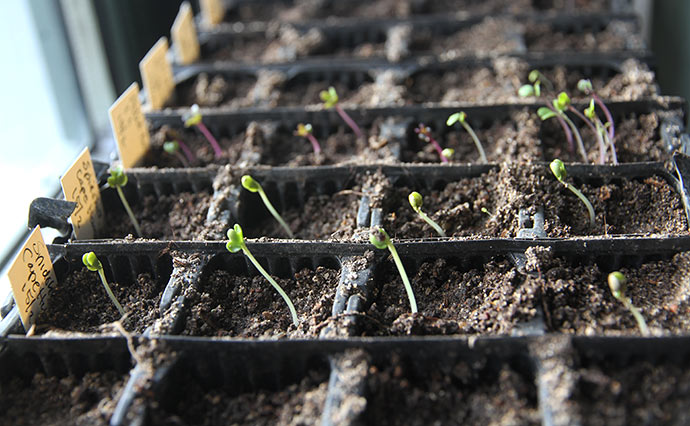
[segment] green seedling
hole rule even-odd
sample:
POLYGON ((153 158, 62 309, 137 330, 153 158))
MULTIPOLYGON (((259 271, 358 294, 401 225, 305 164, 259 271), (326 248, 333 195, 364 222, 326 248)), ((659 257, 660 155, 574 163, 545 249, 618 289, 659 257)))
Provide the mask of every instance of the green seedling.
POLYGON ((300 123, 297 125, 297 129, 294 134, 297 136, 303 137, 307 139, 311 142, 314 152, 317 156, 321 152, 321 148, 319 142, 312 133, 312 125, 308 123, 306 124, 300 123))
POLYGON ((413 210, 428 224, 442 237, 446 237, 446 235, 442 228, 426 214, 421 209, 423 203, 423 199, 420 193, 414 192, 409 193, 408 200, 413 210))
POLYGON ((594 101, 603 111, 607 121, 605 125, 612 150, 613 163, 618 164, 614 142, 615 134, 615 126, 611 112, 594 90, 591 81, 586 79, 581 79, 577 85, 579 91, 591 96, 594 101))
POLYGON ((590 220, 590 226, 594 226, 595 220, 595 215, 594 210, 592 205, 585 195, 576 188, 570 184, 565 181, 567 174, 564 163, 559 159, 554 159, 550 164, 550 168, 552 172, 559 182, 560 182, 568 189, 576 195, 585 205, 588 211, 590 220))
POLYGON ((431 131, 430 127, 426 126, 422 123, 418 123, 420 124, 414 130, 415 132, 421 140, 427 143, 431 143, 434 147, 438 153, 443 163, 449 162, 449 157, 451 157, 446 154, 454 154, 454 149, 451 153, 442 149, 440 145, 431 135, 431 131))
MULTIPOLYGON (((553 107, 540 107, 537 112, 538 115, 542 121, 555 117, 563 120, 569 126, 572 135, 574 135, 577 142, 578 149, 583 160, 583 162, 587 163, 587 156, 581 136, 578 129, 565 112, 571 108, 571 101, 569 96, 565 92, 561 92, 552 102, 553 107)), ((566 135, 570 146, 572 138, 567 131, 566 135)))
POLYGON ((128 183, 128 178, 123 169, 122 166, 111 167, 109 171, 110 175, 107 179, 108 186, 116 189, 123 205, 134 227, 138 237, 142 237, 141 229, 137 220, 132 211, 130 206, 125 197, 122 188, 128 183))
POLYGON ((176 157, 184 167, 190 167, 190 163, 186 157, 180 153, 180 144, 176 141, 167 141, 163 143, 163 148, 165 152, 176 157))
POLYGON ((480 155, 480 159, 482 163, 487 164, 488 162, 485 152, 481 143, 479 139, 473 129, 467 121, 467 117, 466 112, 462 111, 453 114, 449 116, 446 122, 447 126, 453 126, 457 121, 461 124, 470 135, 475 144, 478 151, 480 155))
POLYGON ((387 249, 389 250, 404 284, 411 308, 412 313, 417 313, 418 311, 415 297, 410 283, 401 260, 388 234, 383 228, 379 227, 380 228, 372 229, 370 236, 370 241, 377 249, 387 249))
POLYGON ((619 270, 608 274, 608 284, 613 296, 619 301, 631 312, 635 319, 642 335, 649 337, 650 333, 644 318, 640 312, 632 303, 630 299, 624 294, 627 287, 627 279, 619 270))
POLYGON ((455 150, 452 148, 444 148, 442 151, 441 155, 445 158, 450 160, 454 155, 455 154, 455 150))
POLYGON ((290 311, 293 322, 296 327, 299 323, 295 307, 289 297, 276 281, 272 278, 251 253, 247 247, 243 235, 242 227, 238 224, 235 224, 233 228, 227 231, 227 235, 229 240, 226 244, 226 249, 232 253, 235 253, 241 250, 256 268, 269 282, 280 295, 286 303, 290 311))
POLYGON ((283 228, 289 236, 290 238, 294 238, 294 235, 283 219, 274 207, 268 198, 264 190, 260 184, 254 179, 249 175, 244 175, 241 179, 241 183, 244 188, 251 192, 256 193, 258 192, 263 202, 269 211, 278 222, 283 228))
POLYGON ((108 283, 101 263, 94 252, 83 253, 82 260, 83 264, 87 267, 88 270, 98 273, 108 296, 117 309, 121 317, 125 315, 125 311, 124 310, 114 295, 108 283))
POLYGON ((338 105, 339 97, 335 89, 332 85, 328 90, 324 90, 320 92, 320 98, 323 102, 325 109, 335 108, 336 111, 340 116, 353 131, 356 134, 357 138, 362 138, 363 135, 360 129, 357 125, 343 109, 338 105))
POLYGON ((185 127, 197 127, 202 133, 213 148, 216 158, 222 157, 222 149, 215 138, 203 122, 201 113, 197 104, 194 104, 187 113, 183 114, 182 118, 184 122, 185 127))
POLYGON ((588 107, 583 111, 586 118, 585 122, 586 122, 595 134, 600 148, 599 163, 604 165, 606 156, 606 152, 610 146, 613 152, 612 156, 615 165, 617 163, 617 158, 615 152, 615 148, 610 138, 605 124, 603 124, 597 115, 595 109, 595 102, 592 98, 588 107))
POLYGON ((526 84, 522 86, 518 89, 518 95, 522 97, 530 97, 534 96, 539 97, 541 96, 541 89, 542 83, 548 90, 553 91, 553 86, 549 80, 540 72, 537 70, 532 70, 528 76, 528 80, 533 84, 526 84))

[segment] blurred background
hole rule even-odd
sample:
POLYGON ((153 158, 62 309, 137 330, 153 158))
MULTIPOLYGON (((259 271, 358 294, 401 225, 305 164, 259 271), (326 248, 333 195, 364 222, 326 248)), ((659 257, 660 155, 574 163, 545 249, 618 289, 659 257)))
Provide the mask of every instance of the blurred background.
MULTIPOLYGON (((138 62, 162 35, 169 36, 169 30, 183 0, 152 1, 146 0, 4 0, 0 29, 0 51, 4 66, 0 68, 0 79, 4 84, 0 113, 0 175, 5 208, 0 210, 2 225, 0 231, 0 298, 7 292, 6 270, 16 251, 28 234, 27 222, 28 206, 33 199, 40 196, 57 196, 60 192, 59 178, 84 146, 89 146, 95 159, 110 161, 113 145, 107 110, 117 96, 134 81, 140 81, 138 62)), ((656 57, 655 69, 662 94, 690 97, 690 25, 690 3, 686 0, 633 0, 648 45, 656 57)), ((194 10, 198 13, 198 1, 191 1, 194 10)), ((43 233, 47 242, 53 239, 49 233, 43 233)))

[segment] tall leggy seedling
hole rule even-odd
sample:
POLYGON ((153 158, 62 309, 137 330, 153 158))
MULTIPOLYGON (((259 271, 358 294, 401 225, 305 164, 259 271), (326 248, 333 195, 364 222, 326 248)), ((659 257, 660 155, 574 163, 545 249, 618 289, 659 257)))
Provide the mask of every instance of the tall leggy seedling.
POLYGON ((91 271, 97 272, 108 296, 119 312, 120 316, 124 316, 125 312, 113 293, 108 283, 101 263, 94 252, 83 253, 82 260, 83 264, 91 271))
MULTIPOLYGON (((562 119, 569 127, 577 142, 577 146, 583 162, 587 163, 587 156, 581 136, 577 127, 567 115, 565 112, 569 109, 571 102, 570 97, 565 92, 561 92, 552 102, 553 107, 540 107, 537 112, 538 115, 542 121, 555 117, 562 119)), ((569 136, 567 132, 565 136, 569 136)))
POLYGON ((481 143, 478 137, 471 126, 469 124, 466 119, 466 114, 463 110, 462 112, 455 113, 449 116, 446 122, 447 126, 453 126, 457 121, 461 124, 470 135, 480 155, 480 161, 485 164, 489 163, 488 162, 485 152, 481 143))
POLYGON ((312 145, 315 154, 317 155, 321 152, 321 148, 319 142, 312 133, 312 125, 308 123, 306 124, 300 123, 297 125, 297 129, 294 134, 297 136, 303 137, 309 140, 312 145))
POLYGON ((258 192, 262 200, 266 207, 279 224, 280 224, 289 236, 290 238, 294 238, 294 235, 286 223, 274 207, 268 198, 262 186, 254 179, 249 175, 244 175, 241 179, 241 183, 244 188, 251 192, 257 193, 258 192))
POLYGON ((335 88, 331 86, 328 90, 320 91, 320 98, 323 102, 325 109, 335 108, 337 112, 346 124, 351 128, 358 138, 362 138, 363 134, 358 126, 344 110, 338 104, 339 98, 335 88))
POLYGON ((184 114, 182 118, 184 122, 185 127, 197 127, 202 133, 212 147, 216 158, 222 157, 222 149, 215 138, 203 122, 201 113, 197 104, 194 104, 187 113, 184 114))
POLYGON ((402 279, 410 304, 412 313, 417 313, 418 311, 415 297, 407 275, 401 260, 388 234, 384 229, 379 227, 380 228, 373 229, 370 235, 370 241, 377 249, 388 249, 392 256, 399 273, 402 279))
POLYGON ((427 143, 431 143, 441 158, 442 162, 447 163, 450 157, 454 154, 454 150, 450 149, 451 148, 442 149, 440 145, 432 136, 430 127, 426 126, 422 123, 418 123, 420 124, 414 130, 417 135, 418 135, 419 139, 427 143))
POLYGON ((560 159, 554 159, 550 164, 550 168, 552 172, 557 179, 561 183, 578 197, 586 207, 588 211, 590 220, 590 226, 594 226, 595 220, 595 215, 594 210, 592 205, 585 195, 576 188, 570 184, 565 181, 567 174, 564 164, 560 159))
POLYGON ((132 211, 130 206, 125 197, 122 188, 128 183, 128 178, 121 166, 111 167, 109 171, 110 175, 107 179, 108 186, 116 189, 123 205, 134 227, 138 237, 142 237, 141 229, 137 220, 132 211))
POLYGON ((226 244, 226 249, 231 252, 235 253, 241 250, 243 253, 257 269, 269 282, 280 295, 288 306, 294 325, 298 327, 299 323, 295 307, 287 294, 273 278, 266 271, 248 249, 244 240, 242 228, 239 224, 235 224, 233 228, 227 231, 227 235, 229 240, 226 244))
POLYGON ((635 319, 642 335, 648 336, 650 333, 644 318, 640 312, 632 303, 630 299, 624 294, 627 287, 627 279, 621 272, 616 271, 608 274, 608 284, 613 296, 619 301, 631 312, 635 319))
POLYGON ((446 237, 446 235, 442 228, 426 214, 421 209, 423 203, 423 199, 420 193, 416 192, 409 193, 408 200, 413 210, 428 224, 442 237, 446 237))

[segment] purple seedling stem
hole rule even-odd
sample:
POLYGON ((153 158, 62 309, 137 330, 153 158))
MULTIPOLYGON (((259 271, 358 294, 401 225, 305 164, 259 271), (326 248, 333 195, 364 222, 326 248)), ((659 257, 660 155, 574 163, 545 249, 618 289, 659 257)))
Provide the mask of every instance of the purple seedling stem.
POLYGON ((358 126, 350 117, 339 105, 334 106, 337 112, 340 116, 348 125, 353 131, 356 134, 357 138, 362 138, 363 136, 362 132, 358 126))
POLYGON ((447 163, 450 161, 443 155, 443 151, 441 147, 435 139, 431 135, 430 130, 432 130, 421 122, 418 127, 413 130, 418 134, 420 139, 432 144, 438 153, 441 158, 442 162, 447 163))
POLYGON ((196 158, 192 151, 189 148, 184 142, 180 141, 178 141, 179 146, 180 148, 183 152, 189 163, 189 164, 193 164, 196 162, 196 158))
POLYGON ((318 141, 312 133, 312 125, 308 123, 307 124, 299 123, 296 131, 293 133, 298 136, 307 138, 311 142, 314 152, 317 156, 322 151, 320 145, 318 141))
POLYGON ((196 103, 190 109, 190 111, 184 114, 182 118, 184 122, 185 127, 189 127, 196 126, 200 130, 207 140, 211 145, 214 151, 216 158, 221 158, 223 153, 220 146, 215 138, 204 124, 202 120, 202 116, 196 103))
POLYGON ((222 150, 219 145, 217 141, 201 120, 197 125, 197 126, 202 133, 206 138, 213 148, 216 158, 222 157, 222 150))
POLYGON ((338 104, 339 98, 335 89, 332 85, 328 90, 324 90, 320 92, 320 98, 323 102, 326 109, 335 108, 337 112, 340 116, 353 131, 356 135, 358 139, 364 137, 360 129, 354 121, 349 116, 338 104))

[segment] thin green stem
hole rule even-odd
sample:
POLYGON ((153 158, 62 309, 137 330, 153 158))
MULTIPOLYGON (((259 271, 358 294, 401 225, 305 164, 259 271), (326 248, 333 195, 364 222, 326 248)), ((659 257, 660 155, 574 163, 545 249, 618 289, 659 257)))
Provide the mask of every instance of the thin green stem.
POLYGON ((403 281, 405 288, 409 301, 411 308, 412 313, 417 313, 418 311, 415 297, 413 293, 412 288, 405 270, 401 260, 394 246, 389 239, 387 246, 392 256, 403 281))
POLYGON ((425 214, 421 209, 417 209, 416 211, 424 221, 428 224, 442 237, 446 237, 446 235, 443 229, 434 221, 425 214))
POLYGON ((483 147, 479 139, 476 134, 472 128, 466 121, 461 122, 462 125, 470 135, 474 142, 478 151, 479 151, 481 162, 487 165, 488 161, 484 151, 483 147))
POLYGON ((582 158, 584 163, 588 163, 586 151, 580 134, 576 126, 564 112, 560 112, 561 117, 563 118, 571 129, 576 139, 578 145, 578 149, 582 158))
POLYGON ((107 282, 104 272, 103 267, 97 270, 103 285, 109 297, 113 303, 116 307, 121 317, 125 315, 125 311, 124 310, 116 298, 107 282))
POLYGON ((290 229, 280 215, 273 206, 266 195, 264 189, 259 186, 258 192, 267 208, 273 216, 279 223, 284 229, 290 238, 294 238, 294 235, 290 229))
POLYGON ((644 318, 638 309, 634 306, 629 298, 622 296, 621 301, 632 314, 634 317, 637 323, 641 333, 644 336, 649 336, 650 332, 647 326, 646 322, 644 318))
POLYGON ((125 209, 134 227, 138 237, 142 237, 141 229, 138 222, 135 217, 128 203, 120 186, 116 186, 116 189, 122 202, 125 209))
POLYGON ((566 182, 562 181, 566 188, 567 188, 575 194, 585 205, 588 211, 590 218, 590 225, 594 227, 595 221, 595 215, 593 207, 590 202, 583 193, 573 186, 566 182))
POLYGON ((281 296, 287 304, 289 308, 292 318, 294 325, 297 326, 299 325, 299 321, 297 315, 296 310, 292 302, 289 297, 276 281, 272 278, 251 253, 244 242, 241 248, 243 252, 257 269, 269 282, 281 296))

